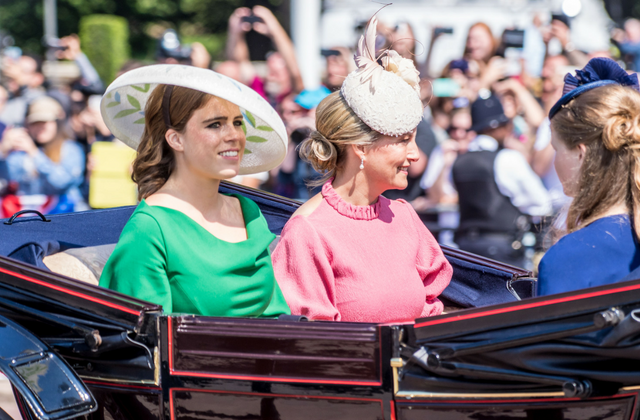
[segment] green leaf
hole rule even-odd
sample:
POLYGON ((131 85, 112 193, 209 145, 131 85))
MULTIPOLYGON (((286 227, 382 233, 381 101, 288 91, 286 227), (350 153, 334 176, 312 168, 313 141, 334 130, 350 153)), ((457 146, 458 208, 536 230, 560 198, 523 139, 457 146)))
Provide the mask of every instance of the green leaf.
POLYGON ((138 109, 124 109, 126 110, 122 110, 116 114, 113 118, 116 119, 124 117, 135 113, 139 111, 138 109))
POLYGON ((112 95, 113 92, 109 92, 106 96, 107 99, 111 99, 112 95))
POLYGON ((255 143, 260 143, 267 142, 267 139, 261 137, 255 136, 250 136, 246 138, 247 141, 255 143))
POLYGON ((135 109, 140 110, 141 107, 139 101, 134 97, 130 95, 127 95, 127 98, 129 102, 135 109))
POLYGON ((245 135, 246 137, 247 132, 246 125, 243 119, 242 124, 242 128, 245 135))
POLYGON ((132 88, 138 91, 145 93, 149 91, 150 85, 151 84, 146 84, 142 87, 136 86, 135 85, 131 85, 132 88))
POLYGON ((109 102, 111 103, 107 104, 106 108, 110 108, 116 106, 120 104, 120 102, 115 102, 115 101, 113 102, 109 102))
POLYGON ((274 130, 271 127, 262 125, 264 126, 260 126, 256 127, 257 130, 264 131, 272 132, 274 130))
POLYGON ((251 126, 255 127, 255 117, 247 110, 245 110, 245 112, 251 126))
POLYGON ((145 122, 145 118, 143 118, 145 117, 141 118, 133 122, 133 124, 144 124, 145 122))
POLYGON ((248 149, 245 148, 244 152, 245 156, 247 154, 251 154, 252 152, 248 149))

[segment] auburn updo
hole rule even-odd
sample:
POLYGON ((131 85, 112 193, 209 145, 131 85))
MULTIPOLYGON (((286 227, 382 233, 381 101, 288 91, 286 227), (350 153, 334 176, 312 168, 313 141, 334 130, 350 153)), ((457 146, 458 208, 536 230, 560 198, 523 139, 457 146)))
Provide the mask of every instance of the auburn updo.
POLYGON ((580 171, 577 192, 568 210, 567 219, 567 232, 572 232, 586 226, 601 217, 610 208, 619 204, 626 204, 631 216, 636 235, 640 240, 640 93, 631 88, 617 85, 608 85, 585 92, 564 106, 551 120, 551 126, 554 133, 570 150, 583 143, 586 147, 586 153, 580 171))
POLYGON ((301 158, 311 164, 314 169, 324 175, 320 179, 310 182, 311 185, 321 185, 328 179, 335 176, 345 162, 346 148, 351 145, 370 145, 379 139, 382 135, 369 127, 353 112, 339 91, 327 96, 318 106, 316 113, 316 131, 312 132, 309 138, 303 141, 299 147, 299 154, 301 158))

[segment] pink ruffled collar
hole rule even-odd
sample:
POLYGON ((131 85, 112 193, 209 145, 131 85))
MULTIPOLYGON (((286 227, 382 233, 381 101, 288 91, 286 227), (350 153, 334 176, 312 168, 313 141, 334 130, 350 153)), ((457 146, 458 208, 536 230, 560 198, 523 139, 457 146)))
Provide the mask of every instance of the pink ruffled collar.
POLYGON ((323 185, 322 194, 327 203, 343 216, 358 220, 373 220, 378 218, 380 213, 381 203, 383 196, 379 197, 375 204, 364 206, 357 206, 344 201, 332 187, 333 178, 331 178, 323 185))

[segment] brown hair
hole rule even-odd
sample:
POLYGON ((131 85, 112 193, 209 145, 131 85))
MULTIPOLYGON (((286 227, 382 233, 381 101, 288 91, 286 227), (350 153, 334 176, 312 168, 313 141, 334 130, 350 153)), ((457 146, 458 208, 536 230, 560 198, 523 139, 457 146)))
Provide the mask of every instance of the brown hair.
MULTIPOLYGON (((165 123, 163 113, 163 97, 167 85, 160 85, 156 87, 149 97, 145 109, 145 126, 141 141, 137 150, 137 155, 133 163, 132 180, 138 184, 138 200, 144 199, 159 190, 166 182, 174 169, 175 163, 175 154, 165 139, 165 135, 168 129, 165 123)), ((175 86, 171 95, 170 104, 170 116, 171 128, 182 133, 193 112, 203 107, 212 96, 206 93, 183 87, 175 86)))
POLYGON ((316 113, 316 124, 317 130, 311 133, 310 137, 303 141, 299 147, 300 157, 311 164, 316 171, 325 174, 320 179, 309 183, 311 185, 322 185, 327 179, 334 177, 344 162, 347 147, 352 144, 363 145, 368 145, 379 139, 381 135, 365 124, 349 107, 341 93, 337 91, 329 95, 318 105, 316 113))
POLYGON ((580 171, 577 193, 568 209, 567 222, 567 234, 586 226, 601 217, 612 206, 625 203, 629 210, 636 235, 640 238, 640 93, 630 88, 617 85, 598 87, 586 92, 564 106, 552 119, 551 125, 559 140, 566 144, 569 149, 573 149, 580 144, 586 145, 586 153, 580 171))

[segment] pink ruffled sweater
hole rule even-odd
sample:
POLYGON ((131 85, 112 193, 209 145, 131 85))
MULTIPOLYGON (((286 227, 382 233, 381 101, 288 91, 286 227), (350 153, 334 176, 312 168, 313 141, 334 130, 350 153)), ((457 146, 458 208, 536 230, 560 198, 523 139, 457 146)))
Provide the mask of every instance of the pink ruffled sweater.
POLYGON ((381 196, 373 206, 356 206, 345 202, 336 192, 329 181, 322 188, 324 200, 309 216, 298 215, 289 220, 282 233, 281 239, 272 257, 275 274, 292 314, 304 315, 315 320, 385 323, 409 323, 418 318, 441 314, 443 305, 437 298, 450 282, 452 269, 438 244, 410 205, 404 200, 390 200, 381 196))

